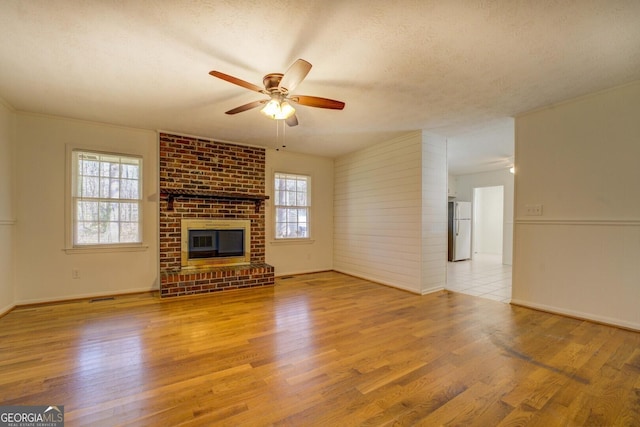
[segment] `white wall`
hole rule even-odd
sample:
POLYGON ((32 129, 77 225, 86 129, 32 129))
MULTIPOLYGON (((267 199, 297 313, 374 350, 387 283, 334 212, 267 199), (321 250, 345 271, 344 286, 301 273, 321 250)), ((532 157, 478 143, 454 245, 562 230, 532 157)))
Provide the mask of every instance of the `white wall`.
POLYGON ((155 132, 59 118, 17 113, 16 130, 15 171, 17 187, 15 240, 16 276, 15 302, 19 304, 111 294, 150 290, 158 287, 158 209, 157 205, 158 171, 157 136, 155 132), (65 250, 65 212, 66 176, 65 147, 69 143, 85 148, 142 155, 144 169, 143 240, 148 247, 143 251, 126 252, 100 251, 73 253, 65 250), (79 269, 80 279, 72 279, 72 269, 79 269))
POLYGON ((276 276, 328 270, 333 269, 333 159, 268 149, 266 153, 266 191, 270 198, 266 203, 266 262, 274 266, 276 276), (276 242, 274 238, 274 209, 273 205, 274 195, 273 188, 275 172, 284 172, 307 175, 311 176, 311 203, 310 220, 311 238, 310 242, 276 242))
POLYGON ((457 193, 457 180, 455 176, 450 174, 448 174, 447 179, 447 193, 448 197, 456 197, 457 193))
POLYGON ((414 132, 387 142, 381 143, 336 159, 335 164, 334 230, 334 266, 335 270, 420 294, 443 288, 446 268, 446 146, 443 139, 414 132), (433 164, 423 160, 423 156, 432 156, 433 164))
POLYGON ((447 143, 446 138, 433 134, 422 132, 422 139, 422 276, 421 293, 424 294, 443 289, 446 284, 447 262, 448 228, 448 192, 447 183, 448 179, 447 170, 447 143))
POLYGON ((513 257, 513 229, 514 207, 514 176, 506 168, 496 171, 464 175, 459 175, 455 177, 456 183, 457 195, 456 200, 465 201, 473 201, 473 192, 474 188, 482 187, 503 186, 504 190, 503 197, 504 198, 502 248, 502 263, 511 266, 513 257))
POLYGON ((477 187, 474 189, 473 206, 473 253, 484 254, 502 255, 503 249, 503 230, 504 226, 503 213, 504 207, 503 186, 493 186, 489 187, 477 187))
POLYGON ((14 306, 15 298, 14 294, 15 280, 14 255, 13 251, 15 222, 14 199, 14 184, 13 149, 15 138, 14 126, 15 115, 0 99, 0 315, 8 311, 14 306))
POLYGON ((516 119, 516 199, 515 244, 512 299, 514 303, 620 325, 640 330, 640 199, 637 187, 640 182, 640 80, 634 83, 522 115, 516 119), (543 216, 526 216, 526 205, 541 204, 543 216))

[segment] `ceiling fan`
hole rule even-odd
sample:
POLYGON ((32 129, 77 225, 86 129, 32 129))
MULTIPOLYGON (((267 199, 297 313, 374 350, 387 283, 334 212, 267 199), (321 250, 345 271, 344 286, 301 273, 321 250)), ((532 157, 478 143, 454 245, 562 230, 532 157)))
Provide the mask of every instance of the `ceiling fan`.
POLYGON ((345 102, 320 97, 301 95, 293 95, 292 92, 310 71, 312 64, 302 59, 297 59, 284 74, 278 73, 271 73, 264 76, 263 80, 264 88, 218 71, 210 71, 209 74, 213 76, 237 85, 269 96, 269 98, 248 103, 227 111, 226 114, 236 114, 264 105, 261 111, 270 118, 277 120, 284 120, 290 126, 298 126, 298 120, 295 114, 295 109, 291 106, 290 102, 305 106, 328 109, 343 110, 345 102))

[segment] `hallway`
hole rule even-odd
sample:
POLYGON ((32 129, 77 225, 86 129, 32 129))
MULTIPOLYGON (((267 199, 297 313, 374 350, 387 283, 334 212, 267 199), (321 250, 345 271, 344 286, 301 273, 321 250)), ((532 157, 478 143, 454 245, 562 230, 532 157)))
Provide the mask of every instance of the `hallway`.
POLYGON ((511 266, 502 264, 502 257, 498 255, 474 254, 474 258, 468 261, 448 262, 447 269, 447 282, 446 289, 451 291, 490 299, 506 303, 509 303, 511 298, 511 284, 512 286, 511 266))

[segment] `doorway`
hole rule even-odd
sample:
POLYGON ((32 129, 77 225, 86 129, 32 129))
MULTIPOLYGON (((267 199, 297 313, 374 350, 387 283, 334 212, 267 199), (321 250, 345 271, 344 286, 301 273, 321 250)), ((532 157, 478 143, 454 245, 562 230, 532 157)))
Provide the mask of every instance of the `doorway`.
POLYGON ((472 255, 471 261, 457 262, 449 262, 447 270, 447 289, 452 291, 507 303, 511 300, 511 266, 503 262, 504 242, 504 186, 477 187, 468 189, 473 198, 472 255))
POLYGON ((489 187, 476 187, 473 191, 473 216, 472 239, 472 248, 473 256, 480 255, 478 256, 486 255, 502 257, 503 251, 504 205, 504 186, 493 186, 489 187))

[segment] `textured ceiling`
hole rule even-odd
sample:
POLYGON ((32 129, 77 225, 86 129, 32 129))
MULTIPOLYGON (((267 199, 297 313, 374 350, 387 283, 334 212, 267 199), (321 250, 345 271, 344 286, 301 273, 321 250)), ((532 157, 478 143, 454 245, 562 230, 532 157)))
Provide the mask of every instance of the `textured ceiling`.
POLYGON ((55 115, 149 129, 161 129, 225 140, 275 147, 284 137, 274 121, 265 118, 255 109, 229 117, 223 112, 264 96, 207 75, 215 69, 261 86, 264 74, 284 71, 299 57, 313 63, 313 68, 294 93, 343 100, 347 105, 342 112, 298 106, 299 126, 285 129, 284 140, 289 150, 333 157, 421 128, 450 138, 451 170, 462 173, 473 171, 468 158, 472 152, 478 165, 513 156, 512 123, 507 117, 570 98, 640 79, 640 0, 512 1, 344 0, 332 1, 276 0, 262 1, 226 0, 208 1, 126 0, 4 0, 0 2, 0 97, 17 110, 55 115))

